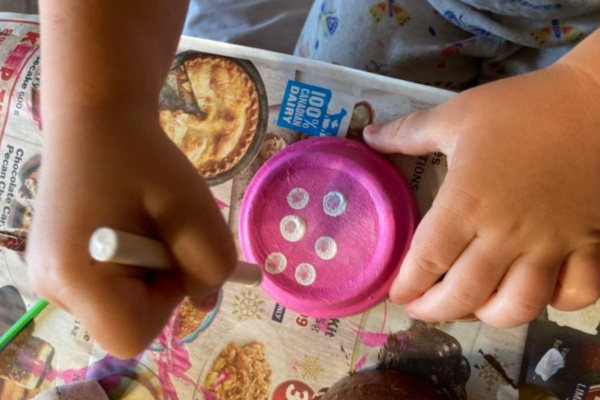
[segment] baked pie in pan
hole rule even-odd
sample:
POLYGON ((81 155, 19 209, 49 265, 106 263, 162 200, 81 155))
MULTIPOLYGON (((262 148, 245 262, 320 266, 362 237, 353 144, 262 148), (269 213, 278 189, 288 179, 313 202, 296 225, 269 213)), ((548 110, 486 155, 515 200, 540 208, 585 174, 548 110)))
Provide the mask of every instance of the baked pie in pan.
POLYGON ((267 121, 267 105, 266 96, 262 81, 255 68, 248 61, 195 52, 187 52, 178 56, 161 95, 160 123, 168 136, 185 154, 202 176, 208 180, 210 184, 217 184, 229 179, 250 163, 260 148, 267 121))

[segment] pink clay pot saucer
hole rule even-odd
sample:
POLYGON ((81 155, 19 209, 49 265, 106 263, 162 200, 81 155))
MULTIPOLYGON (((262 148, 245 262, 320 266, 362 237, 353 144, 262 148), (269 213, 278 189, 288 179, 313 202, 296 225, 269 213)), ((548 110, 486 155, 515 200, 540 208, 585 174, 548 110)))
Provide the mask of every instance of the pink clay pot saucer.
POLYGON ((360 313, 384 300, 408 248, 417 224, 418 212, 415 200, 407 181, 390 162, 360 142, 339 138, 316 138, 301 141, 286 148, 267 161, 254 177, 247 189, 240 211, 240 241, 243 254, 247 261, 262 265, 265 273, 261 288, 272 298, 280 304, 303 315, 320 318, 336 318, 360 313))

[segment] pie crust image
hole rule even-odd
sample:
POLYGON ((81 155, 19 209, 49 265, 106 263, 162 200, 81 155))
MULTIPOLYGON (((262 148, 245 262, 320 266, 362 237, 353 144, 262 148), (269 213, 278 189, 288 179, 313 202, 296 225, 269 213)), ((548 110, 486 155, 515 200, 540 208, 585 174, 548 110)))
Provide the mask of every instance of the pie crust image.
POLYGON ((177 55, 161 94, 159 119, 162 127, 169 137, 184 153, 208 184, 213 185, 219 184, 230 179, 250 164, 260 149, 268 120, 267 98, 263 83, 255 67, 248 61, 192 51, 188 51, 177 55))

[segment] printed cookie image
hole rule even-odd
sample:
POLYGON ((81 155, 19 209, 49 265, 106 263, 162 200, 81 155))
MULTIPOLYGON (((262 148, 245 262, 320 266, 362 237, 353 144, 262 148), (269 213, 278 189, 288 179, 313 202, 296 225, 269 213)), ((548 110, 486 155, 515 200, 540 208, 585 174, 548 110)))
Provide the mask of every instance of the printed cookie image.
POLYGON ((177 55, 160 97, 160 124, 168 136, 185 154, 208 184, 215 185, 230 179, 250 164, 260 149, 266 127, 268 111, 264 85, 256 69, 249 61, 190 51, 177 55))
POLYGON ((348 138, 363 139, 363 131, 366 126, 373 123, 375 119, 375 112, 372 107, 371 104, 365 101, 362 101, 355 104, 347 134, 348 138))
POLYGON ((25 231, 29 231, 31 225, 31 221, 33 216, 33 208, 29 205, 25 205, 13 200, 14 205, 11 213, 8 219, 8 227, 25 231))
POLYGON ((272 370, 265 356, 265 344, 257 342, 250 343, 239 347, 234 342, 230 342, 220 353, 214 362, 204 381, 205 395, 206 399, 225 400, 235 399, 240 400, 267 400, 272 378, 272 370))
POLYGON ((37 154, 33 156, 22 165, 19 174, 19 179, 21 183, 21 187, 19 189, 20 196, 27 199, 33 199, 36 197, 39 178, 39 172, 41 164, 41 154, 37 154))

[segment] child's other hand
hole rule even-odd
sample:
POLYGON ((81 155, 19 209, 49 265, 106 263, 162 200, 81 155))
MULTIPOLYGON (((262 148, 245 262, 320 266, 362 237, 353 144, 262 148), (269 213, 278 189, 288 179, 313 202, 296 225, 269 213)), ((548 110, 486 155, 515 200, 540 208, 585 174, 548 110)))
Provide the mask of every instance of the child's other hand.
POLYGON ((565 59, 550 68, 472 89, 433 109, 419 112, 380 128, 373 126, 366 129, 365 136, 370 146, 382 152, 418 155, 439 151, 448 155, 449 173, 432 207, 422 221, 390 293, 392 301, 406 305, 410 316, 427 321, 449 321, 473 312, 484 322, 497 327, 514 327, 536 318, 548 303, 562 310, 576 310, 594 303, 600 295, 600 112, 600 81, 565 59))
POLYGON ((165 325, 174 307, 187 294, 195 304, 208 309, 214 305, 217 291, 235 265, 236 256, 231 234, 207 187, 197 172, 162 131, 153 112, 129 110, 116 106, 110 110, 78 110, 76 115, 62 115, 44 120, 44 134, 47 139, 43 152, 42 176, 27 256, 32 282, 37 293, 76 315, 103 348, 116 356, 131 357, 145 349, 165 325), (147 269, 94 262, 88 254, 88 241, 94 230, 102 225, 162 240, 169 248, 177 268, 172 272, 151 272, 147 269))

